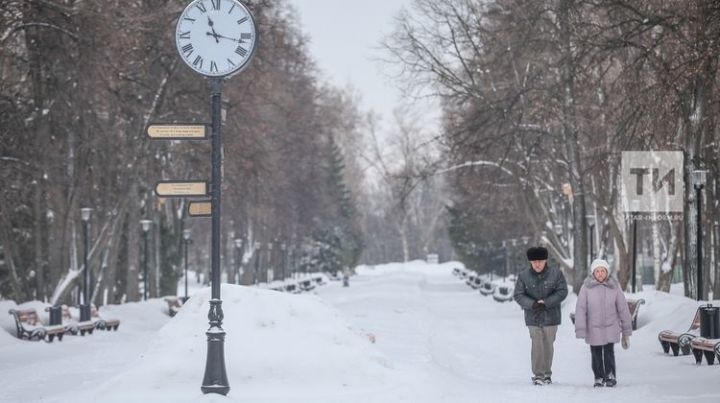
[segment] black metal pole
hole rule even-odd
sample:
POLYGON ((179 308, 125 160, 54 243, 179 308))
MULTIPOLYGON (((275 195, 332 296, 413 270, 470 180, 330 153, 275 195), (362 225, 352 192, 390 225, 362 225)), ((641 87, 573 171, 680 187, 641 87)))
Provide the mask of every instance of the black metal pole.
POLYGON ((632 283, 632 293, 636 293, 636 265, 637 255, 636 251, 637 243, 637 221, 635 215, 636 213, 634 212, 632 217, 633 221, 633 248, 632 246, 633 251, 632 272, 631 285, 632 283))
POLYGON ((594 252, 594 225, 590 225, 590 238, 589 236, 590 244, 590 258, 591 262, 595 259, 594 252))
POLYGON ((184 253, 184 266, 185 288, 185 299, 187 302, 188 296, 188 248, 190 243, 189 240, 185 240, 184 244, 185 248, 184 253))
POLYGON ((143 268, 143 299, 147 301, 147 281, 148 259, 148 231, 144 231, 144 245, 143 268))
POLYGON ((227 377, 224 356, 224 343, 226 334, 222 327, 223 314, 221 296, 220 250, 221 210, 222 163, 221 106, 223 78, 209 78, 211 97, 212 131, 212 169, 211 202, 212 208, 211 253, 211 297, 208 317, 210 327, 206 333, 208 345, 205 373, 201 389, 204 394, 213 393, 227 395, 230 389, 227 377))
POLYGON ((80 307, 80 322, 91 321, 90 314, 89 283, 88 249, 88 224, 87 220, 83 220, 83 227, 84 249, 84 265, 83 288, 83 303, 80 307))
POLYGON ((702 252, 702 233, 701 216, 702 194, 702 186, 695 185, 696 193, 696 198, 697 210, 696 214, 697 236, 697 298, 698 301, 704 300, 703 279, 702 252))
POLYGON ((236 282, 239 286, 241 283, 240 273, 241 257, 241 247, 236 246, 236 265, 235 269, 236 275, 236 282))
POLYGON ((84 272, 83 294, 84 294, 83 301, 85 305, 89 305, 89 293, 88 289, 89 283, 89 278, 88 255, 88 222, 83 219, 83 225, 84 247, 84 266, 85 274, 84 272))
POLYGON ((259 271, 260 263, 261 247, 257 247, 256 249, 255 247, 255 260, 253 278, 253 282, 256 286, 258 283, 259 271))

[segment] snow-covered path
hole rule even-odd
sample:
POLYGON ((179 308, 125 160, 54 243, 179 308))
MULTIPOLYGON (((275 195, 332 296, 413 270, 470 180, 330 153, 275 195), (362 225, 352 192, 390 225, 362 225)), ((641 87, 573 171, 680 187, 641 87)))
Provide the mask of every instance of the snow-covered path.
POLYGON ((320 403, 561 402, 720 402, 720 366, 695 365, 693 357, 672 357, 662 354, 656 335, 661 329, 685 329, 697 306, 694 301, 663 293, 647 292, 635 296, 647 299, 639 314, 640 329, 632 336, 630 350, 616 349, 619 385, 613 389, 593 389, 588 347, 574 337, 573 327, 567 318, 575 303, 573 294, 566 301, 556 343, 553 385, 538 387, 530 385, 529 338, 519 307, 513 302, 501 304, 480 295, 451 274, 453 264, 435 265, 415 262, 361 268, 347 289, 338 282, 316 288, 316 295, 292 295, 224 284, 226 360, 231 391, 227 397, 200 394, 199 388, 205 362, 208 289, 199 290, 174 319, 167 317, 162 299, 102 308, 109 314, 123 320, 119 331, 47 344, 19 341, 0 329, 0 402, 92 402, 96 401, 320 403), (376 344, 369 343, 370 333, 376 344))
MULTIPOLYGON (((563 323, 558 332, 553 370, 555 383, 550 386, 538 387, 530 385, 529 336, 522 318, 522 312, 515 303, 498 303, 472 290, 445 270, 437 270, 433 266, 415 265, 385 265, 374 274, 372 270, 362 270, 363 275, 354 277, 350 289, 333 287, 321 289, 319 294, 342 310, 351 322, 376 336, 377 345, 392 361, 407 383, 399 386, 398 397, 407 396, 407 401, 439 402, 448 399, 461 402, 504 401, 527 402, 530 395, 534 401, 633 402, 720 401, 720 367, 696 366, 690 357, 670 357, 662 354, 656 338, 659 325, 640 328, 632 338, 630 350, 616 349, 619 383, 615 389, 593 389, 589 349, 581 340, 575 339, 573 327, 567 318, 574 307, 575 298, 572 294, 563 305, 563 323)), ((669 304, 651 299, 662 298, 661 294, 652 293, 641 317, 649 317, 669 304)), ((680 318, 695 306, 688 300, 689 306, 681 309, 680 318)))

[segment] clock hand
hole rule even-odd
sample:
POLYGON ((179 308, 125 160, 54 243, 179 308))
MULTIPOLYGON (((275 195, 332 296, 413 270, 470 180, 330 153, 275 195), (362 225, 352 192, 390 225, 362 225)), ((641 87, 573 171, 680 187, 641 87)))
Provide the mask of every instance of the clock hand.
POLYGON ((236 39, 224 36, 223 35, 209 32, 206 32, 206 35, 209 36, 213 36, 217 38, 227 39, 233 41, 241 43, 243 43, 245 42, 240 39, 236 39))
POLYGON ((241 39, 239 39, 231 38, 223 35, 217 34, 215 34, 211 32, 206 32, 205 34, 209 36, 213 36, 217 38, 226 39, 228 39, 234 42, 243 43, 245 42, 241 39))
POLYGON ((219 35, 215 32, 214 27, 213 28, 214 24, 212 20, 211 20, 209 16, 208 17, 208 22, 210 27, 212 31, 212 35, 216 41, 216 43, 219 43, 219 38, 218 40, 219 35))

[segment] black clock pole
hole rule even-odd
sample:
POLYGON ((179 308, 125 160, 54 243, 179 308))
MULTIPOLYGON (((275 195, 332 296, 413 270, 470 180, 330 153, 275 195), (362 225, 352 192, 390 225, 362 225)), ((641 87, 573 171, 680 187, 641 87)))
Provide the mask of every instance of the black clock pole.
POLYGON ((211 103, 212 125, 212 172, 211 197, 212 213, 211 218, 212 222, 211 237, 211 264, 212 268, 211 279, 211 297, 208 317, 210 327, 206 333, 208 343, 206 365, 203 383, 201 389, 204 394, 213 393, 227 395, 230 389, 225 368, 224 351, 225 332, 222 328, 223 314, 221 296, 220 249, 221 183, 222 148, 221 127, 221 107, 222 87, 224 78, 209 78, 212 105, 211 103))

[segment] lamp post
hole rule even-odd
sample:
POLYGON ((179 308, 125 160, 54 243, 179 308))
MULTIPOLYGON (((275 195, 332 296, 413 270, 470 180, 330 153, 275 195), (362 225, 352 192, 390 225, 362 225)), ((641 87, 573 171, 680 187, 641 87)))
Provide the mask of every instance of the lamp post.
POLYGON ((591 263, 594 260, 595 256, 594 243, 595 221, 595 216, 593 215, 588 215, 586 216, 590 232, 589 236, 590 252, 590 259, 591 263))
POLYGON ((697 266, 696 270, 697 276, 697 300, 699 301, 704 300, 703 273, 702 256, 702 231, 701 218, 702 196, 702 191, 706 183, 706 177, 707 171, 703 170, 694 170, 692 173, 692 180, 696 193, 696 214, 697 236, 697 266))
POLYGON ((243 242, 242 238, 235 238, 234 240, 234 244, 236 252, 236 257, 235 261, 236 265, 235 267, 237 282, 238 285, 241 284, 240 274, 240 270, 242 254, 242 250, 243 242))
POLYGON ((147 281, 148 259, 148 234, 152 221, 150 220, 144 219, 140 221, 142 227, 144 239, 144 245, 143 268, 143 300, 147 300, 147 281))
POLYGON ((191 229, 183 229, 184 249, 184 279, 185 285, 184 283, 185 293, 183 303, 184 303, 189 299, 188 292, 188 253, 189 247, 192 243, 191 234, 191 229))
POLYGON ((632 208, 631 215, 633 222, 632 249, 633 253, 632 260, 632 268, 631 281, 632 293, 636 293, 636 286, 637 270, 636 272, 637 255, 636 251, 637 247, 637 222, 636 215, 639 210, 639 200, 632 200, 632 208))
POLYGON ((282 267, 282 281, 283 279, 284 281, 287 276, 287 248, 286 243, 283 242, 281 245, 282 263, 281 261, 282 267))
POLYGON ((269 273, 271 269, 273 273, 273 278, 274 276, 274 272, 275 270, 273 266, 273 243, 269 241, 268 246, 268 258, 266 267, 264 269, 264 274, 263 279, 267 284, 270 280, 269 273))
POLYGON ((259 270, 260 262, 261 244, 260 242, 256 242, 254 243, 255 255, 255 261, 253 278, 253 282, 256 286, 258 283, 259 270))
POLYGON ((88 227, 91 214, 92 208, 85 207, 81 209, 81 217, 83 229, 84 247, 84 268, 83 291, 83 304, 80 305, 80 321, 90 321, 91 316, 90 313, 89 277, 90 271, 88 264, 88 227))

